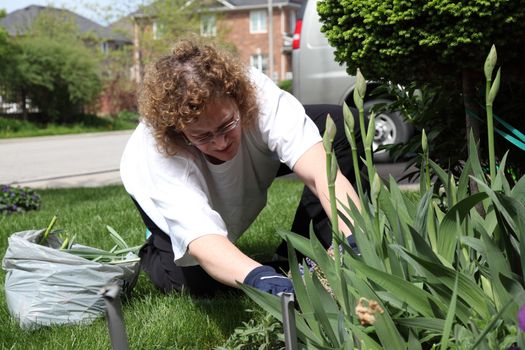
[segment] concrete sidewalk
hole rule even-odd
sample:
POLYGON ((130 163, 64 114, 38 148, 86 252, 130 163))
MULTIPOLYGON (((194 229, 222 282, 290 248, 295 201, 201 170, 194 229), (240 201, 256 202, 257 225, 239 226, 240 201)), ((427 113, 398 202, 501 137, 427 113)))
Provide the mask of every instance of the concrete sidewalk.
POLYGON ((121 184, 120 174, 118 169, 111 170, 107 170, 98 172, 78 174, 63 175, 58 177, 51 178, 35 179, 29 181, 15 182, 11 184, 18 185, 23 187, 38 188, 60 188, 83 187, 97 187, 101 186, 121 184))

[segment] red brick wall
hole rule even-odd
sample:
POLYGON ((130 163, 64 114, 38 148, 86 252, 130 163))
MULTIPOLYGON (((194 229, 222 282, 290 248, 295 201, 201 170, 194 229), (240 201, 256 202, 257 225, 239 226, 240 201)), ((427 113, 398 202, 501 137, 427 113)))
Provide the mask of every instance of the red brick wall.
MULTIPOLYGON (((250 65, 250 56, 259 52, 264 55, 268 55, 269 51, 269 36, 268 32, 262 33, 250 33, 250 10, 244 11, 235 11, 223 13, 218 20, 218 30, 223 33, 227 41, 235 45, 239 53, 242 62, 248 65, 250 65)), ((291 71, 291 60, 289 55, 282 53, 283 39, 283 32, 281 16, 281 9, 273 8, 273 45, 274 67, 274 76, 276 76, 278 81, 285 79, 285 73, 291 71)), ((285 27, 284 31, 289 32, 289 27, 288 10, 285 11, 286 18, 284 22, 285 27)))

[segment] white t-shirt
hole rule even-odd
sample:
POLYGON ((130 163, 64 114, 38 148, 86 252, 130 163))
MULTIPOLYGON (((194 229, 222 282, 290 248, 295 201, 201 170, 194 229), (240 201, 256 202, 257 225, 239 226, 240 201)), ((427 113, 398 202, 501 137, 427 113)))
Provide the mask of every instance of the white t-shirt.
POLYGON ((232 160, 216 165, 211 163, 195 148, 189 153, 167 157, 159 152, 148 126, 141 122, 127 143, 120 165, 121 177, 126 190, 136 201, 153 222, 170 237, 176 264, 180 266, 196 265, 197 261, 187 253, 187 247, 192 240, 207 234, 218 234, 226 236, 233 242, 249 227, 266 204, 268 190, 282 161, 292 170, 296 162, 306 151, 321 140, 317 126, 306 116, 303 106, 291 95, 277 87, 267 76, 252 67, 250 77, 257 88, 260 111, 259 117, 253 128, 243 129, 239 151, 232 160))

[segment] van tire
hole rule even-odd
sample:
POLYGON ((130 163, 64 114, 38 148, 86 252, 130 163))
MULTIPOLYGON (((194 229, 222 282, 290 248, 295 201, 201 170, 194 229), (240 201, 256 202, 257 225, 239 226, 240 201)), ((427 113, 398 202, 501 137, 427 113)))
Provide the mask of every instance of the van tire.
MULTIPOLYGON (((375 121, 376 127, 373 146, 374 152, 374 161, 380 163, 385 163, 392 162, 392 158, 387 150, 376 152, 377 147, 384 144, 406 143, 411 136, 413 131, 412 126, 405 121, 403 115, 398 111, 393 112, 382 112, 375 116, 375 121)), ((390 102, 389 100, 383 99, 376 99, 365 102, 363 108, 367 119, 369 117, 371 108, 375 105, 390 102)))

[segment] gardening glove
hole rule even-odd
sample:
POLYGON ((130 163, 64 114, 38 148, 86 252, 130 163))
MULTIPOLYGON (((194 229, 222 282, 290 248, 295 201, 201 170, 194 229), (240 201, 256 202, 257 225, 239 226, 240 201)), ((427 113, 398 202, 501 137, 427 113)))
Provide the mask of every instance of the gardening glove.
POLYGON ((279 295, 284 292, 285 293, 294 293, 294 289, 292 283, 290 279, 276 272, 276 270, 269 266, 263 265, 256 268, 249 272, 244 281, 244 283, 251 286, 263 291, 270 293, 274 295, 279 295))
POLYGON ((349 235, 351 236, 345 237, 347 238, 347 242, 354 252, 359 256, 361 255, 360 251, 356 243, 355 239, 353 235, 349 235))

